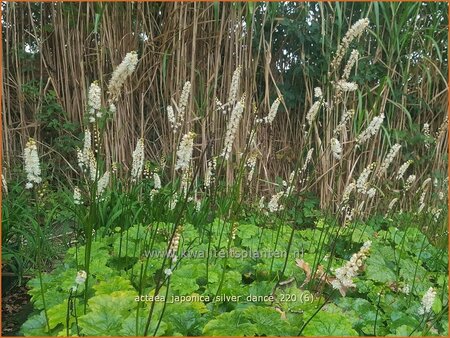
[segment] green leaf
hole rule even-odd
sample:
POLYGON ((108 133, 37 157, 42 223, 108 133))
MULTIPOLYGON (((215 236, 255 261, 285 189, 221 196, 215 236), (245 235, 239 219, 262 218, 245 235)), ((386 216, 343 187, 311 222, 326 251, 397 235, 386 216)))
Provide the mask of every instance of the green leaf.
POLYGON ((90 312, 83 316, 79 317, 79 323, 85 335, 119 335, 123 319, 132 309, 136 307, 137 302, 135 301, 137 294, 132 291, 115 291, 108 295, 106 294, 98 295, 91 298, 88 302, 90 312))
POLYGON ((116 336, 120 334, 120 330, 122 326, 122 315, 112 310, 110 311, 99 311, 91 312, 83 316, 79 317, 78 321, 84 335, 91 336, 116 336))
POLYGON ((253 324, 248 322, 248 321, 243 314, 242 311, 235 310, 230 312, 224 313, 220 315, 206 324, 203 330, 203 335, 210 336, 254 336, 257 331, 257 327, 253 324))
MULTIPOLYGON (((120 333, 121 336, 144 336, 145 326, 147 321, 148 311, 144 311, 140 310, 143 311, 139 315, 137 322, 138 327, 136 332, 136 313, 132 312, 124 321, 120 333)), ((160 325, 156 334, 156 336, 161 336, 165 334, 167 330, 167 324, 163 321, 161 321, 160 325)), ((148 335, 153 335, 157 325, 158 317, 155 316, 156 319, 152 320, 149 326, 148 335)))
POLYGON ((96 295, 106 294, 108 295, 115 291, 129 291, 133 290, 133 288, 129 280, 124 278, 120 276, 114 276, 107 281, 103 281, 98 284, 94 285, 93 287, 96 291, 96 295))
MULTIPOLYGON (((197 336, 201 335, 203 327, 207 319, 202 318, 202 315, 198 308, 198 305, 194 306, 193 303, 181 303, 174 306, 170 306, 167 311, 167 314, 164 318, 172 325, 174 330, 185 336, 197 336)), ((204 307, 203 303, 200 304, 204 307)))
POLYGON ((439 314, 442 310, 442 303, 440 298, 438 297, 436 297, 432 305, 432 309, 435 314, 439 314))
POLYGON ((43 310, 40 314, 37 314, 32 316, 22 325, 21 330, 22 334, 26 336, 47 336, 48 334, 47 330, 46 329, 46 323, 45 314, 43 310))
POLYGON ((410 326, 404 325, 401 326, 395 329, 395 334, 390 334, 386 336, 401 336, 406 337, 410 336, 411 332, 413 332, 414 328, 410 326))
POLYGON ((357 336, 358 334, 352 327, 352 323, 345 315, 337 313, 329 313, 325 311, 320 311, 322 312, 317 313, 304 329, 302 333, 306 336, 357 336))
POLYGON ((253 306, 244 310, 245 317, 255 324, 257 330, 256 334, 260 336, 276 336, 295 335, 295 332, 293 332, 289 324, 286 320, 281 319, 281 314, 274 309, 273 308, 269 308, 257 306, 253 306))
POLYGON ((67 312, 68 301, 67 299, 62 303, 54 306, 48 309, 47 313, 49 320, 49 325, 51 329, 55 328, 58 324, 63 324, 65 328, 67 312))
POLYGON ((366 260, 366 271, 365 273, 367 278, 381 283, 392 282, 396 280, 396 276, 394 272, 389 268, 386 262, 383 257, 379 254, 375 254, 375 252, 366 260))
POLYGON ((348 297, 339 299, 338 303, 339 307, 343 308, 347 312, 352 313, 353 321, 354 319, 353 327, 361 330, 367 334, 372 333, 375 322, 377 317, 377 313, 376 309, 370 302, 365 299, 359 298, 350 298, 348 297))

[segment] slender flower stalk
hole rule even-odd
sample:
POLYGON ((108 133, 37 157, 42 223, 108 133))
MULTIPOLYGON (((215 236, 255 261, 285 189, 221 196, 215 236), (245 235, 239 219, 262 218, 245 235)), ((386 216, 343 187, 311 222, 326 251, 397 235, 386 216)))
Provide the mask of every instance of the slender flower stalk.
POLYGON ((24 167, 27 177, 26 189, 30 189, 33 188, 34 184, 39 184, 42 182, 40 165, 36 142, 33 138, 30 138, 25 147, 24 152, 24 167))

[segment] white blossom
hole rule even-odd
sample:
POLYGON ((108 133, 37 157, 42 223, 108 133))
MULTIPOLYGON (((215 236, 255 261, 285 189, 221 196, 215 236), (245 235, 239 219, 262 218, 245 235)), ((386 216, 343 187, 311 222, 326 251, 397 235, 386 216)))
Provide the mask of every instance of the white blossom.
POLYGON ((87 276, 87 273, 83 270, 77 272, 77 275, 75 279, 75 283, 78 285, 84 284, 86 280, 87 276))
POLYGON ((352 92, 357 90, 358 89, 358 85, 356 83, 352 82, 348 82, 344 80, 339 80, 336 85, 336 86, 339 91, 348 92, 352 92))
POLYGON ((207 161, 207 168, 205 172, 204 183, 205 190, 206 189, 208 189, 214 181, 214 176, 216 165, 216 160, 217 159, 213 158, 207 161))
POLYGON ((397 198, 395 198, 391 200, 388 206, 388 212, 390 212, 398 201, 399 199, 397 198))
POLYGON ((141 176, 144 164, 144 139, 140 138, 137 143, 132 155, 132 161, 131 180, 132 182, 136 182, 141 176))
POLYGON ((397 143, 392 146, 381 165, 377 173, 377 176, 380 177, 386 173, 388 168, 393 161, 394 157, 395 158, 399 151, 401 147, 401 145, 397 143))
POLYGON ((222 152, 221 156, 224 156, 225 160, 228 160, 230 155, 235 138, 239 123, 243 113, 244 108, 243 104, 240 100, 234 107, 229 120, 227 126, 225 141, 224 148, 222 152))
POLYGON ((201 209, 201 201, 202 203, 201 199, 197 199, 195 205, 195 209, 198 213, 201 209))
POLYGON ((424 190, 428 188, 428 186, 432 180, 429 176, 427 179, 425 179, 421 186, 421 189, 424 190))
POLYGON ((423 184, 422 186, 422 190, 423 190, 419 199, 419 204, 418 213, 421 213, 425 206, 425 200, 426 194, 426 190, 423 189, 423 184))
POLYGON ((232 105, 236 101, 240 83, 240 78, 242 67, 238 66, 234 72, 233 74, 231 83, 229 93, 227 104, 231 104, 232 105))
POLYGON ((345 131, 345 128, 347 123, 353 116, 355 112, 353 109, 349 109, 344 112, 341 118, 340 122, 333 132, 333 134, 337 135, 338 134, 345 131))
POLYGON ((161 189, 161 180, 159 175, 155 172, 154 174, 153 172, 154 188, 154 189, 158 190, 161 189))
POLYGON ((438 222, 442 211, 442 209, 434 207, 433 208, 429 208, 428 212, 432 215, 434 221, 437 222, 438 222))
POLYGON ((272 104, 268 115, 265 117, 264 118, 265 123, 272 125, 272 123, 275 118, 278 111, 279 106, 281 101, 280 102, 280 98, 277 98, 272 104))
POLYGON ((355 182, 350 182, 345 188, 342 197, 341 205, 344 207, 342 208, 343 210, 348 203, 351 193, 355 190, 356 186, 355 182))
POLYGON ((7 182, 3 174, 1 175, 2 179, 2 187, 5 194, 9 193, 8 192, 8 189, 7 182))
POLYGON ((189 166, 190 161, 192 157, 193 149, 193 144, 196 134, 192 132, 189 132, 183 136, 178 148, 177 153, 177 162, 175 168, 175 170, 181 169, 182 171, 186 170, 189 166))
POLYGON ((366 167, 360 175, 356 183, 356 187, 358 192, 362 194, 366 194, 367 193, 368 185, 368 179, 375 165, 375 163, 372 163, 366 167))
POLYGON ((98 81, 94 81, 90 86, 89 88, 88 97, 88 106, 89 122, 93 123, 94 122, 95 122, 96 117, 101 118, 101 89, 98 85, 98 81))
POLYGON ((349 261, 342 267, 336 269, 334 273, 336 278, 331 283, 332 287, 340 291, 341 295, 345 297, 346 291, 348 288, 356 286, 353 281, 353 280, 357 275, 369 253, 371 245, 371 241, 366 241, 357 253, 353 254, 349 261))
POLYGON ((111 102, 116 101, 120 93, 122 87, 126 80, 134 71, 136 67, 138 60, 137 52, 133 51, 128 53, 127 53, 125 57, 121 63, 114 71, 111 77, 110 81, 108 85, 108 90, 110 97, 111 102))
POLYGON ((319 100, 315 102, 314 103, 309 110, 306 116, 308 123, 311 127, 312 124, 315 120, 319 110, 321 106, 321 101, 319 100))
POLYGON ((359 37, 364 31, 367 27, 370 21, 366 18, 358 20, 354 25, 353 24, 347 32, 343 38, 331 63, 331 69, 337 69, 341 63, 344 56, 350 44, 354 39, 359 37))
POLYGON ((88 165, 91 182, 92 181, 94 182, 97 178, 97 162, 94 154, 89 148, 87 155, 88 161, 88 165))
POLYGON ((411 187, 413 183, 414 183, 416 179, 416 175, 412 175, 414 174, 411 175, 410 174, 406 180, 404 187, 405 191, 408 191, 411 187))
POLYGON ((356 141, 358 145, 362 145, 363 144, 371 138, 371 136, 375 135, 377 133, 381 126, 383 122, 385 116, 383 112, 382 114, 373 118, 369 125, 361 134, 357 136, 356 141))
POLYGON ((374 188, 370 188, 367 192, 367 194, 368 198, 372 198, 374 197, 376 193, 376 189, 374 188))
POLYGON ((408 295, 410 294, 411 290, 411 286, 409 284, 405 284, 401 290, 400 291, 405 294, 408 295))
POLYGON ((246 162, 246 166, 249 170, 247 178, 247 181, 250 182, 252 181, 253 176, 256 164, 257 158, 257 153, 256 151, 252 151, 249 156, 246 162))
POLYGON ((424 315, 430 312, 436 296, 436 292, 435 291, 431 286, 424 295, 421 302, 421 306, 419 307, 418 314, 420 315, 424 315))
POLYGON ((318 99, 322 99, 323 97, 322 89, 320 87, 316 87, 315 89, 314 87, 314 97, 318 99))
POLYGON ((265 203, 264 205, 265 200, 265 196, 262 196, 259 201, 258 206, 259 210, 261 210, 262 211, 265 207, 265 203))
POLYGON ((178 128, 180 126, 184 120, 185 113, 189 97, 191 90, 191 83, 192 82, 188 81, 184 84, 182 91, 178 104, 177 124, 178 128))
POLYGON ((429 123, 424 123, 423 128, 423 132, 426 137, 425 141, 424 139, 425 147, 428 149, 430 147, 430 143, 429 139, 431 136, 430 127, 429 123))
POLYGON ((78 205, 82 204, 81 196, 81 192, 78 186, 75 186, 73 196, 74 204, 78 205))
POLYGON ((312 158, 312 154, 314 150, 314 148, 310 148, 307 153, 304 164, 303 163, 302 171, 305 171, 308 165, 312 158))
POLYGON ((350 57, 345 67, 343 72, 342 79, 345 81, 349 78, 351 71, 353 67, 358 60, 359 56, 359 52, 355 49, 353 49, 350 55, 350 57))
POLYGON ((40 165, 39 158, 37 150, 36 141, 32 138, 30 138, 27 143, 24 150, 24 168, 27 175, 27 179, 26 188, 31 189, 34 184, 38 184, 42 182, 40 165))
POLYGON ((335 159, 340 160, 342 156, 342 148, 340 143, 336 138, 332 138, 330 142, 331 142, 331 148, 332 154, 335 159))
POLYGON ((408 162, 403 163, 401 167, 399 168, 397 172, 396 179, 399 180, 403 178, 404 174, 408 168, 412 163, 414 161, 410 160, 406 161, 408 162))
POLYGON ((98 180, 97 187, 97 197, 101 196, 108 184, 109 183, 110 175, 109 171, 106 171, 102 177, 98 180))
POLYGON ((109 110, 112 114, 116 113, 117 109, 115 104, 111 102, 109 105, 109 110))
POLYGON ((284 191, 282 191, 272 196, 271 200, 269 202, 267 207, 271 213, 281 210, 283 210, 283 206, 279 205, 279 201, 282 196, 284 195, 284 191))
POLYGON ((168 107, 167 105, 167 116, 169 121, 171 125, 172 130, 175 132, 178 127, 177 124, 176 118, 174 112, 173 107, 169 105, 168 107))

